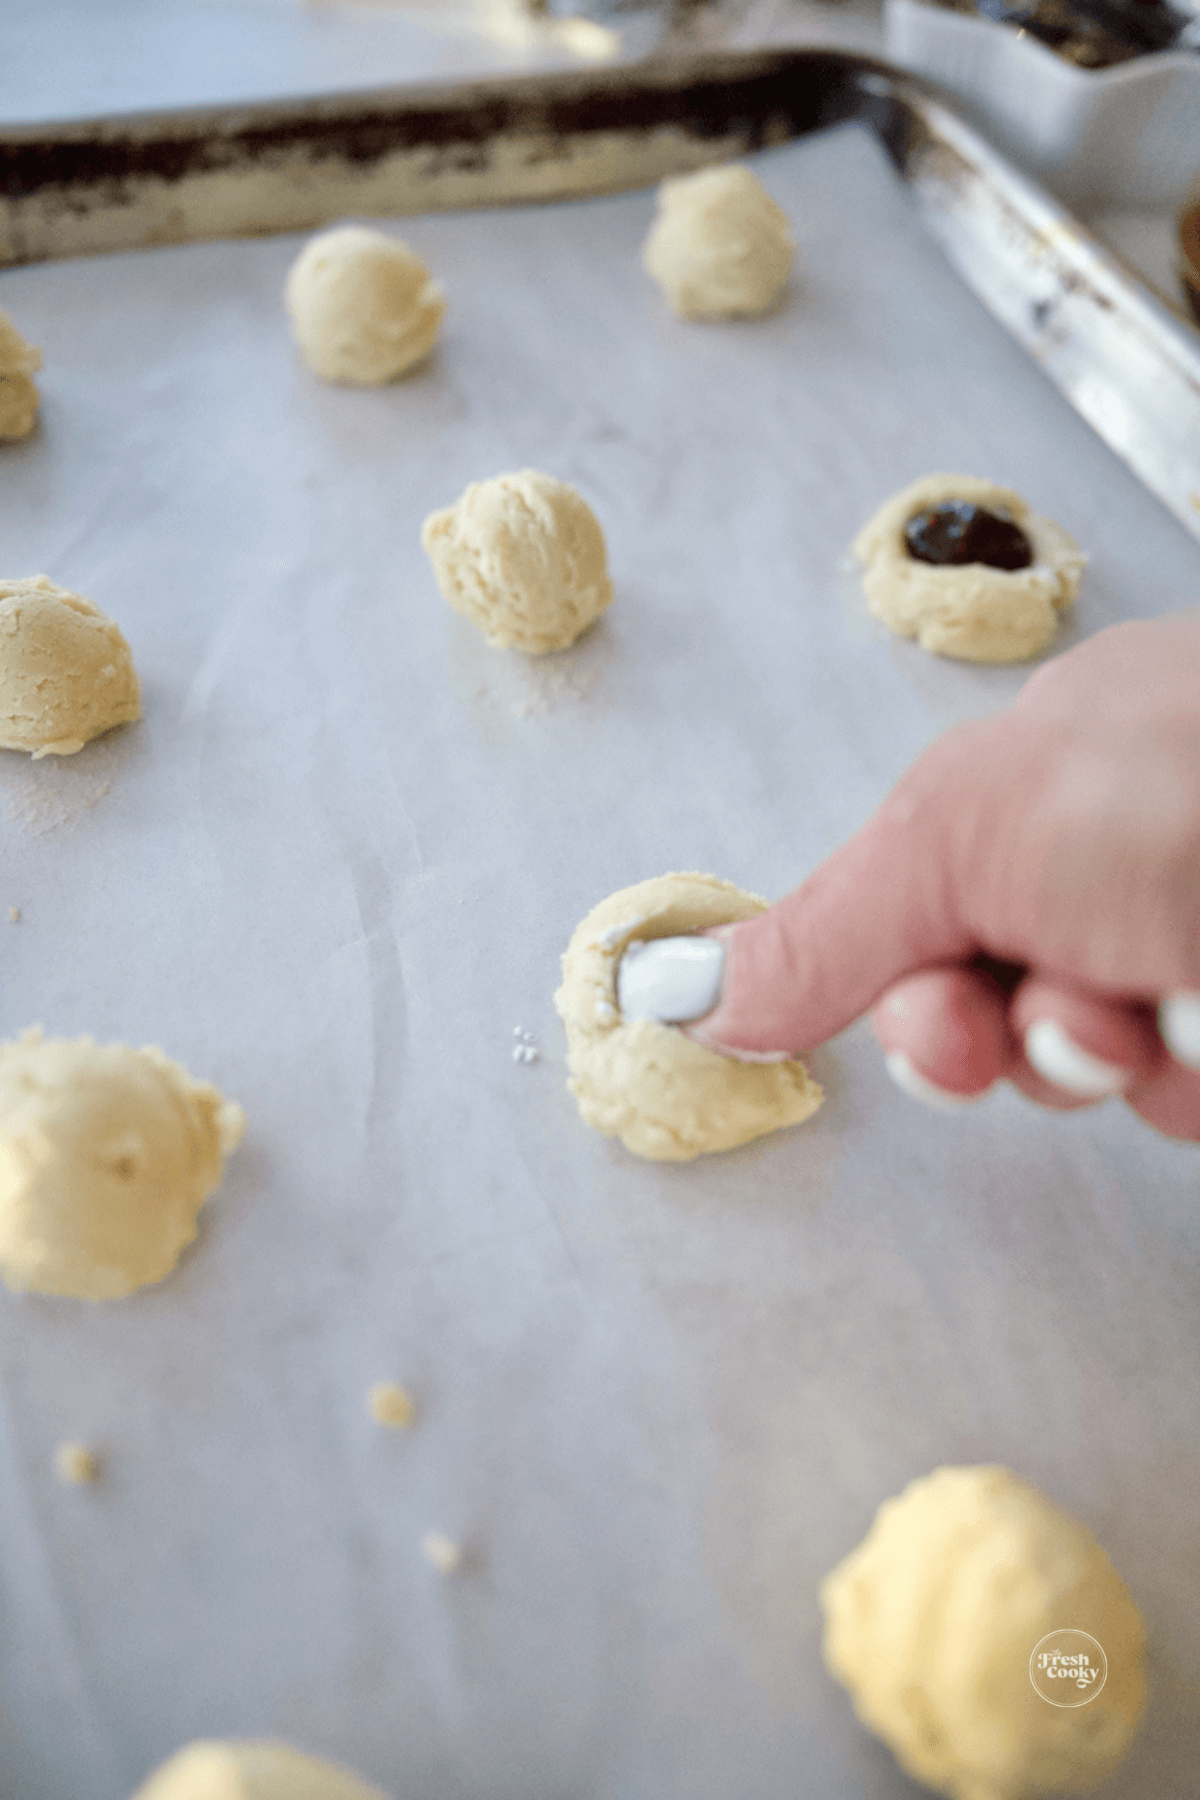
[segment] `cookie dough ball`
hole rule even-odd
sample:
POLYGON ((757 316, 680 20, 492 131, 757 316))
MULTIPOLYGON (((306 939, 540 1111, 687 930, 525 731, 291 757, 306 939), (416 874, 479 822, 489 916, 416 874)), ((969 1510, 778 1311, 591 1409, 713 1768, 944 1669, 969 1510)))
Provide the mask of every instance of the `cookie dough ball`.
POLYGON ((41 351, 26 341, 7 314, 0 310, 0 439, 17 439, 28 435, 35 422, 39 404, 38 390, 32 377, 42 364, 41 351))
POLYGON ((40 576, 0 581, 0 747, 32 752, 33 757, 76 754, 92 738, 140 716, 140 687, 129 649, 120 629, 93 602, 40 576))
POLYGON ((302 1753, 281 1742, 265 1740, 199 1740, 185 1747, 154 1772, 139 1788, 131 1800, 388 1800, 381 1790, 346 1769, 302 1753))
POLYGON ((435 345, 445 307, 444 296, 424 263, 403 241, 364 227, 344 226, 319 234, 306 245, 289 272, 284 293, 295 337, 307 366, 317 375, 329 381, 368 386, 387 384, 426 357, 435 345))
POLYGON ((222 1178, 224 1162, 245 1132, 244 1112, 155 1047, 101 1046, 86 1037, 70 1040, 45 1039, 36 1027, 0 1046, 0 1274, 10 1289, 96 1300, 116 1299, 167 1276, 196 1234, 199 1209, 222 1178))
POLYGON ((684 935, 715 925, 746 920, 765 910, 767 902, 711 875, 676 872, 619 891, 593 909, 575 931, 562 961, 563 983, 554 999, 567 1031, 571 1088, 585 1123, 606 1135, 617 1136, 633 1153, 655 1160, 682 1161, 731 1148, 808 1118, 820 1105, 824 1094, 798 1059, 758 1065, 727 1058, 698 1044, 674 1027, 647 1018, 625 1022, 618 1009, 616 979, 621 957, 630 941, 684 935))
POLYGON ((1085 1528, 1002 1466, 942 1467, 881 1506, 867 1538, 823 1582, 820 1599, 826 1616, 825 1659, 831 1671, 849 1690, 860 1720, 886 1742, 908 1774, 956 1800, 1030 1800, 1049 1793, 1080 1791, 1106 1778, 1122 1762, 1144 1708, 1144 1625, 1137 1607, 1102 1548, 1085 1528), (1107 1658, 1107 1678, 1094 1699, 1070 1708, 1049 1703, 1033 1686, 1028 1669, 1035 1648, 1046 1635, 1066 1627, 1095 1637, 1107 1658))
POLYGON ((856 537, 852 552, 864 564, 863 585, 872 613, 902 637, 915 637, 926 651, 961 659, 985 662, 1016 662, 1036 656, 1047 646, 1058 628, 1059 614, 1075 600, 1087 556, 1064 530, 1050 519, 1034 515, 1017 493, 970 476, 935 474, 914 482, 883 505, 856 537), (991 516, 993 524, 941 532, 909 530, 924 514, 956 511, 959 525, 971 510, 991 516), (1027 546, 1026 566, 1011 566, 1017 559, 1009 553, 1014 527, 1027 546), (1000 556, 1009 566, 991 566, 983 560, 962 560, 973 553, 973 535, 985 553, 1000 556), (936 563, 911 553, 910 538, 925 552, 956 558, 936 563))
POLYGON ((658 192, 659 213, 643 247, 643 267, 660 286, 678 315, 691 319, 757 316, 769 311, 779 299, 791 268, 794 247, 788 219, 746 167, 730 165, 663 181, 658 192))
POLYGON ((613 601, 603 531, 587 504, 572 486, 530 468, 470 485, 456 505, 430 514, 422 528, 422 544, 431 560, 439 587, 449 604, 481 629, 490 645, 538 654, 564 649, 571 645, 613 601))

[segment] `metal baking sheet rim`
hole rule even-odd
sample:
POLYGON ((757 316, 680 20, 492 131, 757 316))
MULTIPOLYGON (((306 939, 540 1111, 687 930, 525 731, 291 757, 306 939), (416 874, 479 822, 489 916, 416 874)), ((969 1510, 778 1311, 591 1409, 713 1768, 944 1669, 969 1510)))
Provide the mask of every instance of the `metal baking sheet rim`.
POLYGON ((911 192, 923 221, 963 280, 1016 337, 1094 429, 1193 535, 1200 537, 1200 335, 1146 291, 1138 279, 1040 188, 1012 168, 920 81, 874 60, 839 52, 789 50, 651 59, 639 65, 443 86, 410 87, 261 105, 131 115, 0 130, 0 265, 221 237, 303 230, 349 213, 390 215, 582 197, 634 188, 844 122, 871 128, 911 192))
POLYGON ((424 84, 247 106, 179 110, 0 128, 0 261, 9 263, 225 235, 301 230, 346 212, 400 214, 581 196, 648 185, 665 175, 796 137, 820 124, 822 104, 871 64, 865 59, 826 53, 725 53, 649 60, 637 65, 451 84, 424 84))

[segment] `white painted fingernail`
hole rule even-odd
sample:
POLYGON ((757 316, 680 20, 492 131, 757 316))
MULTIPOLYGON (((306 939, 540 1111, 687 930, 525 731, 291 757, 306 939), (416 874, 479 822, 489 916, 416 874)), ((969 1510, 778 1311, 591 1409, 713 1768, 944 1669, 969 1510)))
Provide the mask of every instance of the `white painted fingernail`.
POLYGON ((673 937, 629 944, 622 958, 617 975, 617 993, 621 1014, 625 1020, 651 1019, 666 1023, 680 1023, 700 1018, 712 1011, 720 995, 726 954, 722 943, 708 937, 673 937))
POLYGON ((1173 1058, 1194 1070, 1200 1071, 1200 992, 1180 990, 1163 999, 1158 1010, 1158 1025, 1161 1036, 1173 1058))
POLYGON ((886 1054, 885 1061, 889 1074, 901 1089, 911 1097, 936 1110, 951 1112, 976 1103, 988 1090, 970 1094, 963 1094, 946 1090, 931 1082, 916 1069, 907 1056, 898 1051, 886 1054))
POLYGON ((787 1050, 762 1052, 728 1046, 712 1036, 703 1024, 690 1024, 684 1023, 681 1028, 684 1034, 703 1047, 731 1060, 758 1065, 771 1065, 791 1060, 799 1053, 787 1050))
POLYGON ((1081 1097, 1099 1098, 1119 1092, 1132 1080, 1132 1072, 1088 1053, 1075 1043, 1055 1020, 1041 1019, 1028 1028, 1024 1040, 1025 1056, 1030 1065, 1049 1082, 1081 1097))

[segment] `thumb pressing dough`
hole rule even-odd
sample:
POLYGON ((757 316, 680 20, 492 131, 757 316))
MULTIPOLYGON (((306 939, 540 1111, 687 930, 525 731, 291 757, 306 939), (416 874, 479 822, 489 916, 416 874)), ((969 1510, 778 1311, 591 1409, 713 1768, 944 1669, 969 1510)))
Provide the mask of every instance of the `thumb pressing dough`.
POLYGON ((440 590, 451 606, 480 628, 491 645, 538 654, 568 648, 613 601, 602 528, 581 495, 568 484, 534 470, 528 469, 470 485, 456 505, 429 515, 422 528, 422 544, 430 558, 440 590))
POLYGON ((861 530, 853 545, 854 556, 865 565, 862 580, 872 613, 899 635, 917 639, 924 650, 947 656, 983 662, 1020 662, 1041 653, 1057 631, 1060 613, 1074 602, 1088 557, 1068 534, 1052 520, 1034 515, 1019 494, 977 477, 935 473, 913 483, 884 504, 861 530), (913 558, 906 545, 905 526, 915 515, 954 500, 966 501, 1016 525, 1028 541, 1033 560, 1024 568, 1006 569, 979 562, 938 565, 913 558))
POLYGON ((0 1045, 0 1274, 10 1289, 96 1300, 116 1299, 168 1275, 195 1234, 200 1207, 222 1179, 224 1161, 244 1135, 243 1110, 153 1046, 138 1050, 122 1044, 98 1045, 85 1036, 72 1040, 45 1039, 38 1027, 0 1045))
POLYGON ((779 298, 791 268, 794 247, 788 219, 747 168, 729 165, 663 181, 658 192, 659 213, 643 246, 643 267, 663 290, 677 314, 685 318, 723 318, 760 315, 771 309, 779 298))
POLYGON ((42 365, 41 351, 26 341, 7 314, 0 310, 0 438, 13 439, 24 437, 32 430, 38 410, 39 394, 32 376, 42 365))
POLYGON ((424 263, 405 242, 365 227, 343 226, 315 236, 304 248, 290 270, 285 287, 285 300, 298 346, 311 371, 324 379, 357 385, 382 385, 396 378, 425 357, 435 345, 445 307, 444 295, 424 263))
POLYGON ((55 585, 44 574, 20 579, 0 580, 0 747, 32 752, 35 760, 50 754, 67 755, 80 751, 86 742, 116 726, 140 717, 140 686, 128 646, 118 627, 92 601, 55 585))
POLYGON ((199 1740, 185 1747, 167 1761, 141 1785, 131 1800, 388 1800, 379 1788, 337 1765, 303 1754, 284 1743, 267 1740, 199 1740))
POLYGON ((1077 1792, 1104 1780, 1120 1764, 1138 1727, 1144 1707, 1144 1626, 1139 1610, 1102 1548, 1088 1530, 1002 1466, 941 1467, 882 1505, 866 1538, 824 1581, 820 1596, 826 1618, 825 1661, 850 1692, 859 1719, 886 1742, 908 1774, 956 1800, 1030 1800, 1049 1793, 1077 1792), (1035 1690, 1028 1671, 1034 1649, 1047 1634, 1065 1628, 1086 1632, 1098 1641, 1107 1659, 1107 1679, 1095 1698, 1080 1706, 1054 1706, 1035 1690))
POLYGON ((572 1090, 585 1123, 602 1133, 619 1137, 629 1150, 649 1159, 681 1161, 728 1149, 810 1117, 824 1096, 799 1059, 764 1065, 739 1062, 701 1046, 674 1027, 652 1020, 623 1021, 616 1002, 616 975, 621 956, 631 940, 683 935, 711 926, 748 919, 765 910, 767 902, 715 876, 677 872, 623 889, 595 907, 577 928, 562 960, 563 982, 554 1000, 566 1027, 572 1090))

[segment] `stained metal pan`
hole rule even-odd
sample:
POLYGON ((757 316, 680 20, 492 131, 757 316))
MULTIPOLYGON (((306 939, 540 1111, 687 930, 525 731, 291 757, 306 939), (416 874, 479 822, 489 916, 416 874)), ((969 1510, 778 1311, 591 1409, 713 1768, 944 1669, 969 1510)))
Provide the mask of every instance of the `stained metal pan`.
POLYGON ((301 229, 350 213, 391 215, 574 197, 629 188, 849 121, 868 127, 885 147, 925 225, 965 282, 1017 338, 1097 432, 1190 531, 1200 538, 1200 337, 1159 302, 1058 204, 1013 168, 919 82, 871 59, 827 51, 786 50, 652 59, 640 65, 441 86, 402 87, 302 100, 10 127, 0 132, 0 262, 13 263, 225 236, 301 229))

